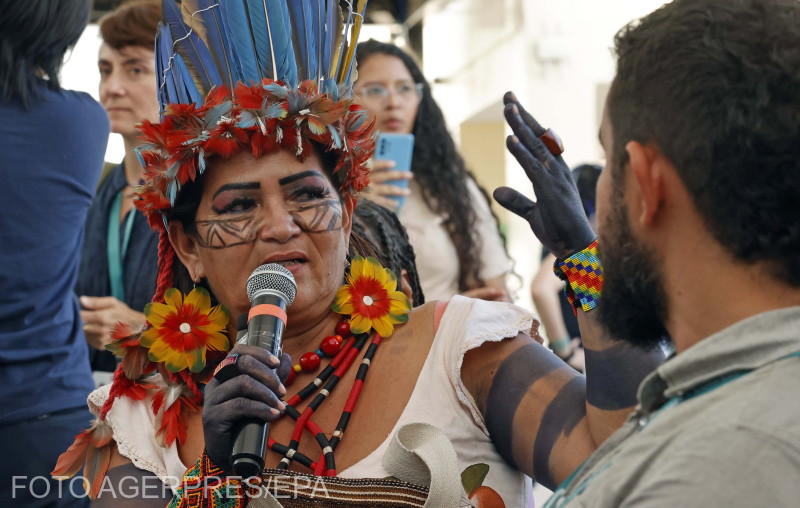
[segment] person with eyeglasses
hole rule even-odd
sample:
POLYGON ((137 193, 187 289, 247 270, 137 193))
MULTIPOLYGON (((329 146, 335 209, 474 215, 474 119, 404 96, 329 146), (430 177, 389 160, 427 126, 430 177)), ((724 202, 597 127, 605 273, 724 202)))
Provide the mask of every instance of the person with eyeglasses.
POLYGON ((354 88, 360 103, 376 117, 376 128, 382 133, 415 134, 411 171, 397 171, 392 161, 375 159, 372 164, 371 183, 364 193, 364 197, 395 211, 406 229, 415 252, 423 292, 428 300, 447 299, 456 294, 496 301, 509 301, 504 275, 511 271, 511 264, 498 229, 498 224, 490 209, 488 195, 477 183, 465 164, 448 130, 441 110, 432 97, 430 87, 414 59, 395 45, 369 40, 357 46, 358 76, 354 88), (410 180, 407 188, 389 183, 397 180, 410 180), (400 208, 391 196, 405 196, 404 203, 400 208))

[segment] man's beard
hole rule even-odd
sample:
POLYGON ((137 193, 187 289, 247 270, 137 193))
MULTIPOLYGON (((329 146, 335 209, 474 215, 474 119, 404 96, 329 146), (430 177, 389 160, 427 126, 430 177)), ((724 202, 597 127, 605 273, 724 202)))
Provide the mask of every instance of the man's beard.
POLYGON ((602 235, 599 244, 598 254, 602 262, 604 281, 602 293, 598 307, 599 319, 614 340, 620 340, 642 348, 651 348, 668 339, 668 333, 664 325, 667 315, 667 301, 659 266, 652 251, 643 246, 633 237, 628 222, 627 207, 615 182, 610 213, 601 226, 602 235))

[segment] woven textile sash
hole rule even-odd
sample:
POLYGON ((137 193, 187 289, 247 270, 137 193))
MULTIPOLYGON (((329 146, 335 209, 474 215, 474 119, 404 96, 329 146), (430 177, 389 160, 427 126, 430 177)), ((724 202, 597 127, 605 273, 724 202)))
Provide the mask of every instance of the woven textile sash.
POLYGON ((454 448, 443 432, 435 426, 422 423, 413 423, 401 426, 394 435, 383 459, 383 467, 395 477, 391 479, 352 479, 336 477, 319 477, 285 470, 267 469, 263 472, 260 496, 250 498, 247 508, 306 508, 319 507, 434 508, 460 507, 462 491, 457 458, 454 448))

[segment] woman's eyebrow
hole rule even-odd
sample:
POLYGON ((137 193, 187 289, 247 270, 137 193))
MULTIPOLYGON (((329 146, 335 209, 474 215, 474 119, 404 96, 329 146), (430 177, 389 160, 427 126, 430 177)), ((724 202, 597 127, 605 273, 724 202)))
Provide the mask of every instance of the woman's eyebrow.
POLYGON ((221 193, 230 190, 255 190, 260 189, 260 182, 244 182, 242 183, 232 183, 223 185, 219 187, 212 197, 212 199, 219 195, 221 193))
POLYGON ((324 176, 317 170, 308 170, 281 178, 278 182, 282 186, 283 186, 304 178, 313 176, 320 177, 324 176))

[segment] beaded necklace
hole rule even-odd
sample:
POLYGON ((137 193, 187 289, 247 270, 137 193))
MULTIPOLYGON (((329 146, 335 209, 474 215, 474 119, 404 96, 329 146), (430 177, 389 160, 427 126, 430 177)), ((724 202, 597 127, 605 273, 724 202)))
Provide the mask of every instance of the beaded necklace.
POLYGON ((319 476, 335 476, 337 472, 335 462, 334 451, 340 443, 350 419, 359 399, 369 367, 382 340, 382 336, 377 333, 360 333, 343 338, 343 345, 330 362, 313 381, 309 383, 295 395, 287 400, 285 414, 296 421, 288 446, 269 438, 268 445, 271 450, 283 456, 277 467, 279 469, 288 469, 293 459, 319 476), (330 439, 311 418, 349 370, 368 340, 370 344, 361 362, 355 379, 339 420, 330 439), (322 454, 316 462, 298 451, 301 439, 306 429, 312 434, 322 450, 322 454), (316 393, 316 395, 301 413, 297 408, 298 405, 316 393))
MULTIPOLYGON (((338 291, 332 307, 335 312, 350 316, 335 327, 337 335, 326 337, 317 351, 303 354, 299 363, 293 366, 292 375, 300 371, 313 372, 319 367, 321 356, 333 356, 332 360, 317 377, 286 402, 286 414, 296 422, 288 446, 280 443, 271 438, 267 439, 269 449, 284 456, 276 468, 286 470, 294 459, 318 476, 333 476, 337 474, 334 452, 341 442, 364 385, 369 367, 383 338, 392 334, 394 324, 406 322, 410 304, 405 295, 397 290, 397 281, 393 273, 380 265, 375 259, 356 257, 353 261, 345 283, 338 291), (368 341, 369 345, 363 358, 335 429, 330 439, 311 418, 344 376, 368 341), (321 455, 316 462, 298 451, 300 442, 306 429, 314 436, 321 449, 321 455), (316 393, 316 395, 301 413, 296 406, 316 393)), ((289 383, 294 380, 290 373, 289 383)))
MULTIPOLYGON (((156 438, 165 448, 186 439, 186 422, 183 411, 198 411, 203 395, 198 386, 208 381, 231 347, 227 334, 228 314, 220 305, 212 306, 210 295, 202 288, 195 288, 187 296, 170 287, 164 294, 164 303, 154 302, 143 309, 149 325, 142 331, 119 325, 114 333, 114 340, 108 348, 122 358, 109 395, 92 427, 79 434, 73 444, 59 459, 53 475, 71 477, 84 466, 89 496, 94 498, 99 492, 109 462, 93 460, 99 454, 110 456, 112 431, 105 419, 115 398, 123 397, 143 401, 149 389, 157 389, 151 407, 158 423, 156 438), (163 382, 157 385, 151 376, 159 373, 163 382)), ((337 335, 326 337, 316 351, 304 354, 291 372, 313 372, 319 367, 322 355, 333 358, 315 379, 287 401, 285 413, 296 422, 288 446, 268 438, 269 449, 283 456, 277 469, 288 469, 293 459, 319 476, 333 476, 337 474, 334 452, 341 442, 364 385, 369 367, 382 340, 392 334, 396 325, 407 321, 411 302, 398 290, 396 277, 373 258, 354 257, 345 284, 338 290, 330 309, 346 317, 334 328, 337 335), (341 415, 330 439, 311 418, 347 372, 368 341, 370 343, 361 362, 341 415), (321 456, 315 461, 298 451, 301 440, 306 429, 314 436, 321 449, 321 456), (297 405, 317 393, 302 412, 297 410, 297 405)))

